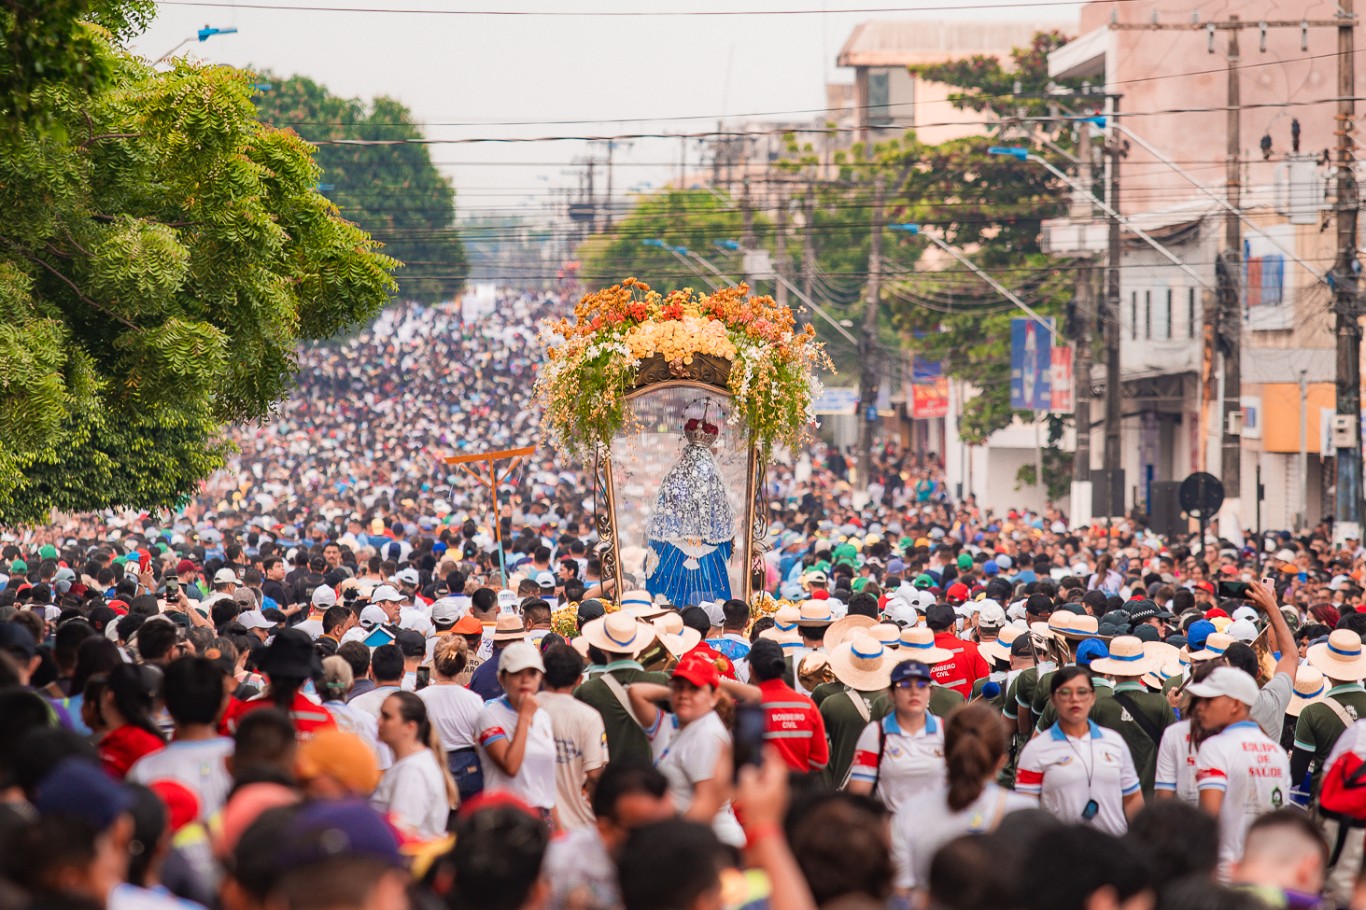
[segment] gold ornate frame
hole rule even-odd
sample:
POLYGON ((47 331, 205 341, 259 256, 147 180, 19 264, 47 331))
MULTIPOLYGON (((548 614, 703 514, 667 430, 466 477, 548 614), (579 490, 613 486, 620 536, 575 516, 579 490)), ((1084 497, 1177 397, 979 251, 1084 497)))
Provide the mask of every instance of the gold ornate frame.
MULTIPOLYGON (((628 403, 646 392, 672 388, 693 388, 730 397, 728 382, 730 361, 705 355, 695 355, 692 364, 670 364, 657 354, 641 362, 634 388, 624 397, 628 403)), ((748 445, 748 467, 746 479, 744 527, 748 530, 742 543, 743 564, 742 589, 744 599, 748 604, 755 592, 755 574, 767 546, 768 520, 765 491, 766 468, 756 445, 748 445)), ((600 541, 607 544, 601 554, 604 578, 611 577, 614 581, 617 601, 625 591, 620 556, 620 545, 616 533, 616 497, 610 451, 597 460, 593 468, 595 491, 601 490, 606 501, 606 510, 597 510, 595 521, 600 541)))

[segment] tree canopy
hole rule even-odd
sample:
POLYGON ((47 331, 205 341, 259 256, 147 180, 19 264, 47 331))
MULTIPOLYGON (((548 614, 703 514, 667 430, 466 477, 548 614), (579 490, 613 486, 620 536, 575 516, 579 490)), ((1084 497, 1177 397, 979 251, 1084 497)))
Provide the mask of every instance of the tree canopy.
POLYGON ((318 143, 315 160, 322 171, 319 191, 337 205, 342 215, 367 230, 386 252, 405 264, 397 276, 399 296, 426 303, 450 299, 461 291, 467 272, 466 254, 455 226, 455 191, 450 181, 433 166, 428 145, 405 141, 423 137, 408 108, 396 100, 380 96, 370 104, 337 96, 315 81, 299 76, 282 79, 264 72, 256 79, 263 87, 255 99, 261 121, 279 128, 292 130, 311 143, 318 143), (381 145, 338 143, 334 140, 384 141, 397 143, 381 145))
POLYGON ((170 507, 225 461, 224 424, 266 417, 290 385, 300 341, 327 338, 375 315, 394 291, 393 261, 316 190, 321 175, 310 148, 298 136, 263 125, 255 114, 250 76, 227 67, 177 65, 159 73, 118 46, 148 19, 151 3, 113 0, 20 0, 0 13, 0 235, 0 361, 0 524, 43 521, 51 509, 74 511, 119 507, 170 507))

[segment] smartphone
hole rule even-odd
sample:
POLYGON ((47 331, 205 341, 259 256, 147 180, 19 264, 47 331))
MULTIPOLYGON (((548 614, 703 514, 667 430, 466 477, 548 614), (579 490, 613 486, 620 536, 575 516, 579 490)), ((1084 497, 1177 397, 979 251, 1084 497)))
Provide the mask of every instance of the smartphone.
POLYGON ((1234 581, 1220 580, 1217 584, 1216 592, 1219 599, 1240 599, 1246 597, 1250 589, 1250 583, 1239 581, 1234 581))
POLYGON ((178 598, 179 594, 179 584, 178 579, 173 577, 166 580, 165 587, 165 593, 168 598, 178 598))
POLYGON ((733 736, 733 771, 735 780, 738 781, 741 770, 745 765, 760 766, 763 760, 763 749, 765 738, 766 711, 761 705, 741 704, 737 706, 733 736))

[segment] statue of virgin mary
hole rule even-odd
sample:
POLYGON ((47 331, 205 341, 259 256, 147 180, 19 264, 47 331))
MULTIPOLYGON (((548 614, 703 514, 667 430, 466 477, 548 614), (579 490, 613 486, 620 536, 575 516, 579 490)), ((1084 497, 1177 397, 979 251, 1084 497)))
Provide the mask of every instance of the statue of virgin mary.
POLYGON ((646 526, 648 550, 645 562, 646 589, 654 596, 661 595, 678 608, 706 601, 722 601, 732 598, 728 566, 734 548, 735 518, 712 447, 720 436, 721 406, 707 399, 695 399, 684 409, 683 435, 686 443, 677 462, 664 477, 646 526))

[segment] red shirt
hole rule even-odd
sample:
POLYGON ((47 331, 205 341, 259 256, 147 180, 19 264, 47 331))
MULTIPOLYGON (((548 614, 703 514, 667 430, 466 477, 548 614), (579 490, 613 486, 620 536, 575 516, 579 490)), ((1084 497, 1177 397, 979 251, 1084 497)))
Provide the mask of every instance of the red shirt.
POLYGON ((979 655, 977 643, 958 638, 950 632, 944 631, 934 635, 934 646, 955 652, 955 657, 931 667, 931 675, 936 684, 958 691, 966 698, 970 697, 974 682, 989 675, 991 670, 984 658, 979 655))
POLYGON ((104 735, 99 744, 98 752, 104 767, 108 773, 117 778, 122 779, 137 760, 146 755, 164 749, 164 742, 149 732, 133 725, 126 724, 104 735))
MULTIPOLYGON (((310 699, 301 692, 296 692, 290 713, 298 738, 302 741, 311 739, 318 730, 336 728, 336 723, 330 712, 326 708, 310 699)), ((230 704, 224 716, 223 725, 229 735, 235 734, 242 718, 252 711, 275 706, 275 702, 266 695, 246 702, 236 701, 230 704)))
POLYGON ((796 772, 807 773, 823 770, 829 762, 829 749, 823 719, 813 700, 799 693, 779 679, 758 683, 762 696, 762 705, 765 711, 765 741, 777 749, 788 766, 796 772))

